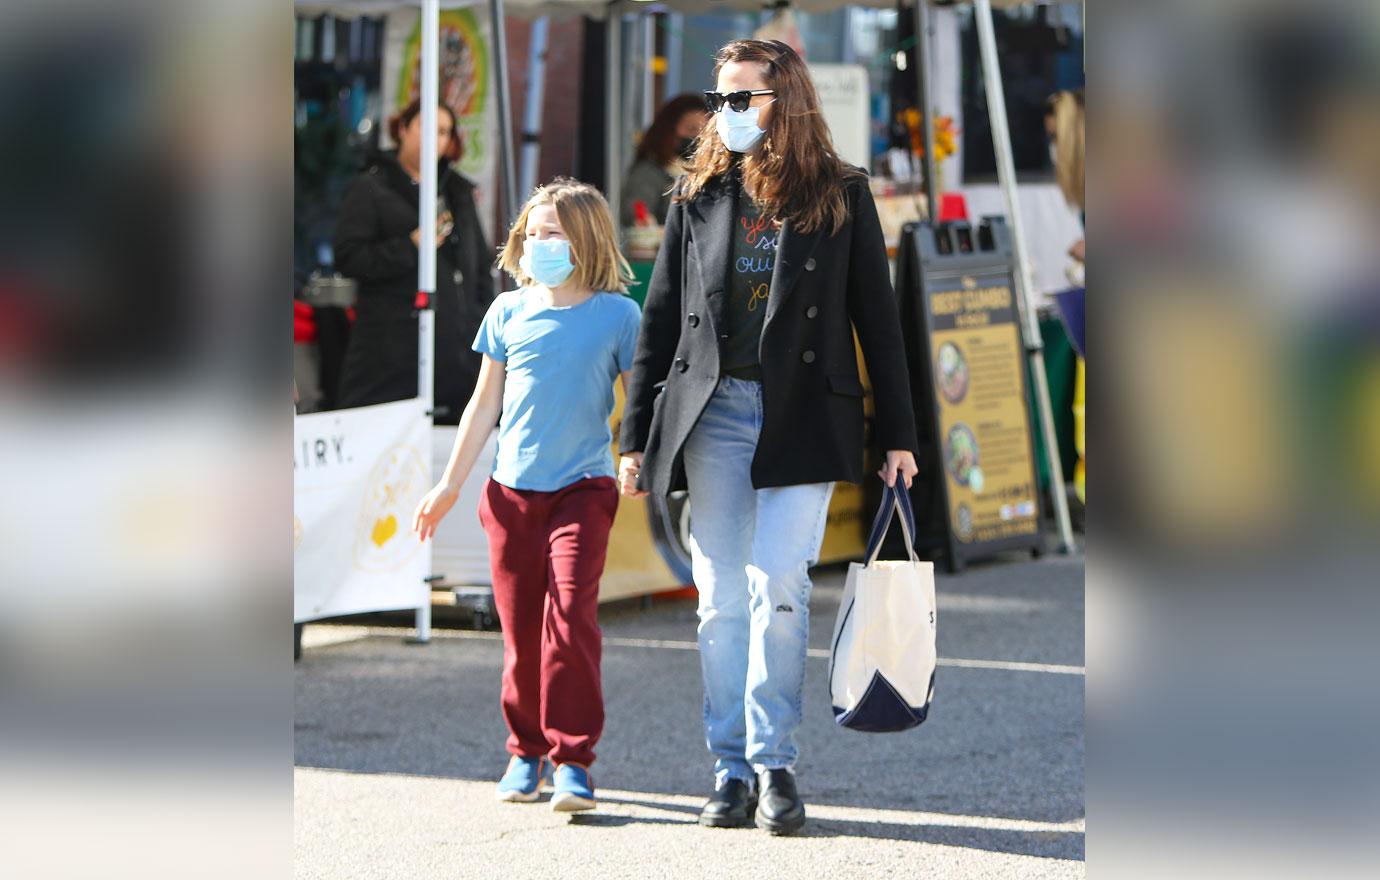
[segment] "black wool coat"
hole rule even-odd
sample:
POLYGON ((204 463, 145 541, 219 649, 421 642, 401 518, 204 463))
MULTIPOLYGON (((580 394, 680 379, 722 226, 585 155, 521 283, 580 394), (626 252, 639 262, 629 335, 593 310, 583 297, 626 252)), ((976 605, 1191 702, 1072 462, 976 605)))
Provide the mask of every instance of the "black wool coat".
MULTIPOLYGON (((334 241, 335 266, 344 274, 359 281, 354 321, 342 368, 337 407, 345 408, 410 398, 417 394, 418 326, 415 304, 417 289, 418 250, 409 237, 418 224, 419 189, 391 154, 378 154, 346 189, 334 241)), ((484 236, 474 200, 474 184, 445 164, 438 177, 438 191, 455 219, 452 233, 437 249, 436 290, 433 302, 435 322, 434 393, 437 423, 456 424, 476 384, 481 356, 470 347, 494 294, 490 270, 495 256, 484 236)))
MULTIPOLYGON (((893 291, 881 226, 865 174, 859 169, 847 182, 848 219, 837 232, 798 233, 788 220, 782 225, 760 342, 764 412, 762 429, 751 469, 752 486, 761 488, 843 480, 860 483, 863 477, 864 438, 863 387, 860 381, 854 339, 855 329, 875 395, 874 439, 878 448, 918 451, 898 302, 893 291)), ((646 300, 620 436, 620 450, 644 452, 639 488, 663 495, 686 486, 681 451, 721 377, 719 354, 731 258, 731 236, 736 218, 736 174, 713 180, 691 201, 672 203, 646 300)))

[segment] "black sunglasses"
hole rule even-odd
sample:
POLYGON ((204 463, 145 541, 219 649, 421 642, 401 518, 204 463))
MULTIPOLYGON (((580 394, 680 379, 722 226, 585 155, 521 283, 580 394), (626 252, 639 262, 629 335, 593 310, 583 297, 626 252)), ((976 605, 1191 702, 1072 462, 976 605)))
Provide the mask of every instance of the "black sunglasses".
POLYGON ((749 106, 753 96, 762 95, 772 95, 776 94, 774 90, 764 89, 762 90, 743 90, 724 94, 707 90, 703 92, 708 109, 713 113, 719 112, 726 103, 734 112, 744 112, 749 106))

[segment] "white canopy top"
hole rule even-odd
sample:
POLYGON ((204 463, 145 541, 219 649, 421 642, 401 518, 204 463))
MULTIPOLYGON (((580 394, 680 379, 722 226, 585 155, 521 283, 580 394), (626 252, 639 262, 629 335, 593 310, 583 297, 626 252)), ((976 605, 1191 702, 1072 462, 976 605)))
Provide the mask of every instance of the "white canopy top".
MULTIPOLYGON (((598 19, 604 18, 609 4, 606 0, 503 0, 505 11, 510 14, 532 18, 550 14, 582 14, 598 19)), ((331 13, 346 18, 362 15, 380 15, 403 8, 416 8, 420 3, 404 0, 334 0, 328 3, 317 0, 294 0, 297 11, 309 14, 331 13)), ((771 8, 774 4, 769 0, 653 0, 649 2, 627 0, 623 5, 623 11, 630 12, 657 6, 684 14, 692 14, 728 10, 755 12, 771 8)), ((862 0, 851 4, 835 0, 792 0, 791 5, 799 11, 816 13, 831 11, 846 5, 857 5, 878 8, 895 8, 894 0, 862 0)), ((488 0, 441 0, 440 5, 443 9, 487 5, 488 0)), ((1025 2, 1051 2, 1051 0, 991 0, 994 7, 1019 5, 1025 2)), ((949 5, 931 0, 931 6, 949 5)))

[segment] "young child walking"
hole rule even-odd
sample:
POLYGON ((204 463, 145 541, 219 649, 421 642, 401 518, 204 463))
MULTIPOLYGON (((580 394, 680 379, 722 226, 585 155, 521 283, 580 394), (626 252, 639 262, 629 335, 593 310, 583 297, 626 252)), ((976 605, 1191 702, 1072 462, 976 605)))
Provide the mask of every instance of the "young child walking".
POLYGON ((495 298, 472 347, 484 356, 477 386, 460 420, 455 445, 441 481, 419 502, 413 528, 425 541, 454 504, 496 421, 498 425, 497 454, 477 511, 489 544, 494 597, 503 632, 502 712, 509 731, 507 749, 513 755, 496 791, 500 801, 536 802, 548 777, 554 778, 553 810, 567 812, 592 809, 596 802, 590 770, 604 721, 600 668, 601 632, 597 622, 598 588, 618 499, 611 448, 610 420, 617 377, 627 381, 639 330, 640 310, 624 293, 633 273, 619 251, 607 202, 595 187, 559 177, 535 191, 509 233, 498 264, 522 285, 495 298))

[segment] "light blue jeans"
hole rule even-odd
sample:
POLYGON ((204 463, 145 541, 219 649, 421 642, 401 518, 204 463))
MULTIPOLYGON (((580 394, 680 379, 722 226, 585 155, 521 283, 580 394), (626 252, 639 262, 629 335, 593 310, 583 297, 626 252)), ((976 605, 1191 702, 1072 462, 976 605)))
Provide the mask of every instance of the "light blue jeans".
POLYGON ((808 636, 809 567, 818 559, 833 483, 753 489, 750 471, 763 421, 761 384, 724 376, 685 444, 683 456, 690 500, 692 569, 699 596, 698 640, 705 689, 704 720, 707 745, 715 757, 716 782, 737 778, 751 783, 755 771, 793 766, 797 756, 794 734, 800 723, 808 636))

